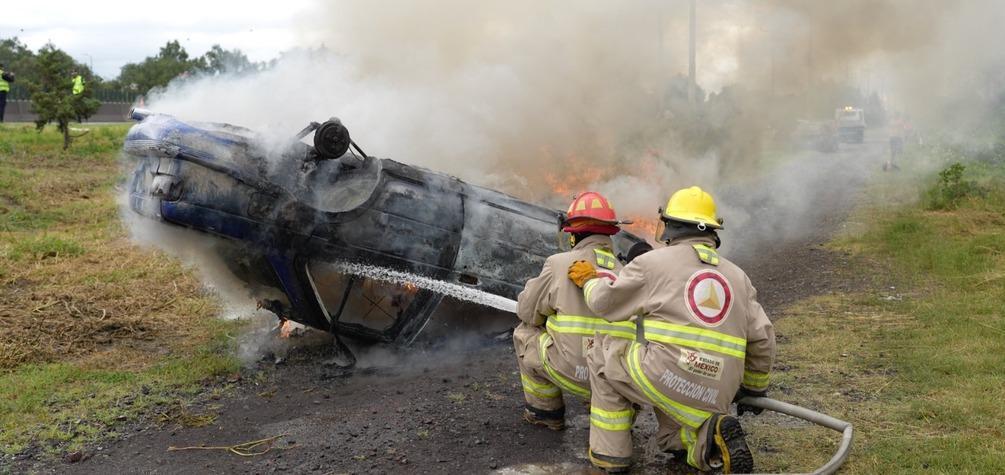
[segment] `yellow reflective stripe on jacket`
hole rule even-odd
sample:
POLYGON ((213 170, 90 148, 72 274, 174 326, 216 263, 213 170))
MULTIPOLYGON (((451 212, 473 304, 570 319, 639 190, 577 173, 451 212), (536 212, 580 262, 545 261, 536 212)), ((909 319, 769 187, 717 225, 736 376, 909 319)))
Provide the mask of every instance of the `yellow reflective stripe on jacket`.
POLYGON ((645 335, 647 340, 699 349, 711 350, 729 356, 744 359, 745 355, 746 339, 711 330, 670 323, 652 319, 646 319, 644 323, 645 335))
POLYGON ((591 294, 593 290, 600 282, 599 278, 595 278, 586 282, 583 288, 584 297, 588 305, 589 303, 591 294))
POLYGON ((575 316, 558 314, 548 317, 546 325, 547 329, 557 333, 574 334, 592 336, 598 332, 602 334, 634 340, 636 335, 636 325, 632 322, 610 322, 600 317, 575 316))
POLYGON ((715 266, 719 265, 719 257, 716 251, 706 245, 702 244, 693 244, 692 246, 697 253, 700 260, 705 263, 715 266))
POLYGON ((547 333, 542 333, 539 338, 539 344, 540 356, 543 367, 553 382, 566 391, 588 400, 591 396, 589 388, 585 388, 571 381, 560 374, 551 367, 547 360, 547 347, 551 340, 551 336, 547 333))
POLYGON ((640 344, 636 342, 630 346, 626 360, 630 376, 635 383, 653 404, 681 424, 697 429, 711 416, 709 412, 687 406, 673 400, 657 390, 645 375, 642 368, 639 353, 640 344))
POLYGON ((770 379, 769 373, 764 373, 746 370, 745 369, 743 376, 743 385, 755 390, 762 390, 767 389, 770 379))
POLYGON ((521 378, 524 391, 542 399, 548 399, 560 397, 561 393, 558 387, 552 384, 544 384, 536 382, 529 376, 521 372, 521 378))
POLYGON ((609 269, 615 269, 617 261, 615 255, 611 252, 607 250, 603 249, 594 249, 596 257, 596 261, 599 266, 609 269))
POLYGON ((590 418, 591 424, 605 430, 612 431, 627 431, 631 430, 633 424, 634 410, 630 409, 619 411, 607 411, 591 405, 591 413, 590 418))

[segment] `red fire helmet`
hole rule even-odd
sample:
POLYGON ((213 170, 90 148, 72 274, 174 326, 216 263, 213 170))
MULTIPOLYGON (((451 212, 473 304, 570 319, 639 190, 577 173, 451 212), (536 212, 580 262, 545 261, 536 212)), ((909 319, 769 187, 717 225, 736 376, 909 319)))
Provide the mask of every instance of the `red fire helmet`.
POLYGON ((587 191, 579 194, 574 198, 568 209, 566 220, 563 224, 563 232, 594 232, 604 234, 616 234, 618 230, 617 226, 625 222, 619 221, 613 208, 605 197, 599 193, 591 191, 587 191))

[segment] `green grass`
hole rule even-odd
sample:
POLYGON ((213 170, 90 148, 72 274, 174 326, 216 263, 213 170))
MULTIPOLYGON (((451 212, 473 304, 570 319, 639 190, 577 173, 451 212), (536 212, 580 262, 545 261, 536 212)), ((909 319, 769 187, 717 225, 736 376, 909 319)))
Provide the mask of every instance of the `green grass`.
POLYGON ((11 259, 18 260, 26 258, 40 259, 60 257, 67 257, 78 256, 84 253, 84 249, 81 245, 70 239, 65 239, 53 236, 43 236, 23 239, 15 242, 8 255, 11 259))
MULTIPOLYGON (((844 471, 851 473, 915 473, 919 471, 987 473, 1005 472, 1005 390, 1005 187, 1002 166, 977 162, 966 162, 965 178, 979 185, 983 192, 965 196, 948 209, 932 211, 925 198, 939 182, 933 172, 910 198, 894 206, 865 206, 851 219, 868 223, 859 234, 835 240, 832 247, 857 254, 856 272, 872 287, 863 292, 810 299, 790 307, 776 328, 783 337, 777 361, 792 368, 774 375, 775 396, 854 422, 858 437, 844 471), (893 290, 879 283, 895 281, 893 290)), ((779 428, 763 421, 752 422, 755 445, 780 449, 780 455, 758 457, 759 469, 774 471, 808 470, 823 463, 836 450, 837 434, 812 427, 779 428)), ((867 195, 907 197, 903 176, 880 180, 867 195)))
POLYGON ((164 254, 132 246, 120 221, 115 186, 122 181, 119 154, 128 125, 73 125, 90 130, 63 152, 61 135, 50 126, 39 134, 32 125, 0 124, 0 323, 5 329, 0 335, 0 453, 16 453, 32 447, 51 453, 75 449, 113 435, 127 422, 142 417, 150 419, 151 412, 166 406, 183 408, 205 382, 239 370, 229 335, 238 331, 240 323, 217 320, 218 305, 188 270, 164 254))
POLYGON ((217 322, 221 329, 215 341, 188 355, 164 358, 152 366, 140 371, 83 368, 71 363, 28 364, 6 374, 0 374, 0 448, 7 453, 17 453, 32 443, 39 443, 47 449, 73 450, 96 438, 114 436, 122 424, 141 416, 149 416, 153 408, 177 403, 194 395, 207 379, 227 375, 239 370, 239 364, 233 356, 229 341, 223 335, 236 329, 236 323, 217 322))

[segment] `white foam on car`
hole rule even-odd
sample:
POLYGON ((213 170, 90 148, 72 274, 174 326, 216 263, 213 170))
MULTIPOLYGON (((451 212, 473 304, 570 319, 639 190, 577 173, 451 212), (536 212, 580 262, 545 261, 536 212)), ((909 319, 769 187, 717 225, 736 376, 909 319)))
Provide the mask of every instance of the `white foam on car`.
POLYGON ((471 287, 459 284, 443 281, 412 273, 366 264, 341 262, 334 265, 338 271, 348 274, 400 285, 411 284, 417 287, 461 300, 467 301, 491 307, 511 313, 516 313, 516 301, 471 287))

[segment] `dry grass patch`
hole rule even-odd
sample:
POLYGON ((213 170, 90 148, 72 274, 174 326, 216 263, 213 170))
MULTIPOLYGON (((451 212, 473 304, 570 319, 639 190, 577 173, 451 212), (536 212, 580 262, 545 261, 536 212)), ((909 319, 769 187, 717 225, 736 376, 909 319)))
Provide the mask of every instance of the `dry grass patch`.
MULTIPOLYGON (((131 245, 119 220, 116 196, 121 173, 118 157, 127 126, 89 126, 93 130, 63 153, 59 135, 48 129, 40 134, 28 127, 0 125, 0 280, 0 403, 0 453, 53 452, 77 448, 93 440, 113 436, 122 422, 139 417, 156 408, 180 404, 200 389, 206 380, 235 372, 238 367, 232 353, 233 340, 228 334, 237 330, 239 324, 218 320, 219 301, 204 291, 196 278, 176 261, 161 253, 131 245)), ((199 415, 189 422, 208 421, 199 415)))
POLYGON ((132 354, 141 358, 128 360, 130 367, 141 367, 143 362, 153 361, 163 354, 157 350, 189 348, 207 342, 205 320, 214 318, 220 310, 215 300, 201 290, 201 285, 176 262, 161 254, 136 248, 121 236, 109 242, 92 242, 85 244, 87 252, 77 256, 50 255, 44 254, 24 257, 8 270, 0 290, 0 319, 6 329, 0 347, 0 369, 11 369, 21 364, 72 360, 116 348, 141 350, 132 354), (17 351, 29 347, 31 352, 17 351))
MULTIPOLYGON (((856 431, 855 452, 847 467, 854 471, 870 472, 880 467, 859 457, 861 447, 891 428, 883 425, 884 408, 898 387, 895 383, 899 377, 894 360, 893 348, 885 347, 883 335, 917 325, 914 319, 894 311, 874 294, 820 296, 796 303, 788 308, 776 323, 779 343, 777 361, 772 384, 773 397, 825 413, 853 423, 856 431)), ((840 434, 785 416, 772 414, 744 420, 755 452, 758 470, 770 472, 807 472, 823 464, 834 454, 840 441, 840 434)))

